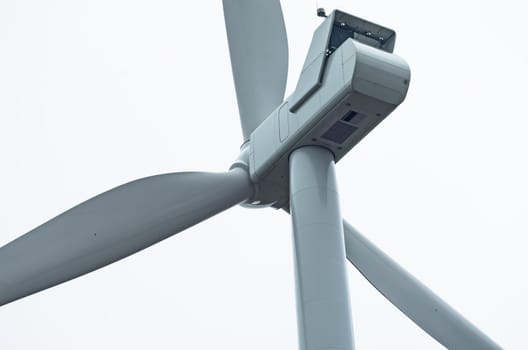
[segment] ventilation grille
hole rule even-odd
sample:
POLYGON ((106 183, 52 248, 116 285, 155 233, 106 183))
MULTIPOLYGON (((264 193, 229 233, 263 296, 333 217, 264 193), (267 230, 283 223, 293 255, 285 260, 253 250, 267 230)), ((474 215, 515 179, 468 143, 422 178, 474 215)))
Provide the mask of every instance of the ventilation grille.
POLYGON ((321 137, 322 138, 333 142, 339 144, 341 144, 357 130, 358 128, 349 124, 345 123, 341 121, 337 121, 334 125, 327 130, 321 137))

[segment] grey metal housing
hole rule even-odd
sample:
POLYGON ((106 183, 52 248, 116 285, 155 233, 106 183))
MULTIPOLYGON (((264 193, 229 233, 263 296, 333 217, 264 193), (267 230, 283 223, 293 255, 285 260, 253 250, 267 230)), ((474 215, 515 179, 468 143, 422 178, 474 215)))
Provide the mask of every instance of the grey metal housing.
MULTIPOLYGON (((302 71, 296 91, 271 113, 251 135, 249 157, 250 176, 254 182, 265 182, 279 189, 288 177, 288 156, 295 149, 303 146, 312 145, 325 147, 333 153, 337 162, 400 104, 405 99, 410 79, 410 68, 404 60, 388 52, 348 38, 330 55, 324 57, 324 51, 332 32, 333 17, 328 17, 314 34, 307 61, 314 57, 315 61, 302 71), (321 83, 314 91, 320 71, 322 75, 321 83), (299 92, 310 95, 305 99, 299 99, 299 92), (322 54, 325 59, 325 63, 317 63, 322 54), (300 104, 295 110, 290 109, 293 103, 300 104)), ((287 205, 288 195, 287 190, 279 194, 272 205, 279 207, 287 205)))

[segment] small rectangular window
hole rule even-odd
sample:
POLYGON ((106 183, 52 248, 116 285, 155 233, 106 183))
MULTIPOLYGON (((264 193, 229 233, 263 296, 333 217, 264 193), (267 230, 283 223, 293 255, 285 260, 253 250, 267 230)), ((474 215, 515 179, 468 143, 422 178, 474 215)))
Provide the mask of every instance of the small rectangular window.
POLYGON ((347 113, 341 118, 344 121, 349 122, 355 117, 359 114, 357 113, 359 112, 353 111, 352 110, 347 113))

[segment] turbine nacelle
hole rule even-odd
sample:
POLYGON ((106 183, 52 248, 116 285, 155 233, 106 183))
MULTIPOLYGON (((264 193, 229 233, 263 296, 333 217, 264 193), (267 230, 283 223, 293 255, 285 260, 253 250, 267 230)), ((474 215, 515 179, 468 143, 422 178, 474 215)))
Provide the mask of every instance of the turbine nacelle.
POLYGON ((337 162, 386 117, 405 99, 410 79, 410 68, 404 60, 392 54, 396 35, 394 31, 339 11, 334 11, 315 31, 295 92, 271 113, 251 134, 246 155, 252 181, 258 184, 255 198, 245 204, 251 206, 273 206, 277 208, 287 207, 289 199, 288 183, 289 175, 289 156, 295 149, 305 146, 319 146, 329 149, 337 162))

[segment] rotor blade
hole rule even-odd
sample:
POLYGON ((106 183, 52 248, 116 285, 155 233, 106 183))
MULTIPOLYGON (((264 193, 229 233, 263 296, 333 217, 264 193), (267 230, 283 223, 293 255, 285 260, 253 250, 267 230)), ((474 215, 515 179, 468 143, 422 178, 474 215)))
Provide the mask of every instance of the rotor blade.
POLYGON ((286 84, 288 68, 288 46, 285 25, 279 0, 223 0, 224 15, 235 86, 244 141, 248 140, 251 133, 283 100, 286 84))
POLYGON ((345 221, 344 222, 345 244, 347 258, 374 287, 416 324, 445 347, 449 349, 482 350, 502 348, 436 295, 427 287, 410 274, 345 221))
POLYGON ((0 306, 7 303, 74 278, 109 264, 145 248, 206 219, 252 196, 252 187, 246 170, 236 169, 223 173, 208 173, 192 172, 167 174, 143 178, 112 189, 82 203, 63 213, 15 240, 0 248, 0 306))

